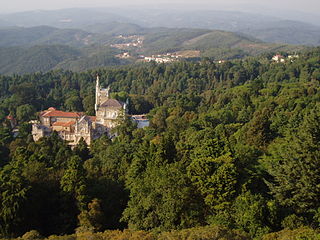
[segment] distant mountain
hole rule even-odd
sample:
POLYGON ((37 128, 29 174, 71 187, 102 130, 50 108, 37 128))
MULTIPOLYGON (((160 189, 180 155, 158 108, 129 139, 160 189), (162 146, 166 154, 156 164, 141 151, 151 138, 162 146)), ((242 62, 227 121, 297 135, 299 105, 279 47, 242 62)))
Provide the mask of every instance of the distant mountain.
POLYGON ((266 42, 292 44, 314 45, 319 45, 320 27, 307 23, 296 21, 283 20, 281 17, 271 17, 250 13, 226 11, 196 11, 182 12, 170 10, 166 11, 161 10, 138 10, 136 11, 130 11, 126 12, 126 16, 142 26, 155 27, 171 27, 186 28, 197 28, 228 31, 248 34, 256 38, 266 42))
POLYGON ((115 14, 114 13, 91 9, 76 9, 66 9, 46 11, 43 10, 22 12, 9 14, 4 14, 0 16, 0 20, 3 20, 7 22, 12 26, 18 26, 29 27, 43 25, 47 25, 55 27, 64 28, 78 28, 94 24, 107 22, 120 21, 124 22, 128 19, 126 17, 115 14))
POLYGON ((81 71, 93 68, 107 66, 127 64, 127 61, 114 57, 117 52, 115 50, 108 48, 87 48, 79 50, 79 49, 68 46, 56 45, 51 45, 47 46, 18 47, 0 48, 0 74, 20 74, 36 72, 40 71, 45 72, 54 69, 66 69, 76 71, 81 71))
POLYGON ((65 61, 59 63, 55 68, 58 69, 66 69, 74 71, 83 71, 88 69, 92 69, 96 68, 109 66, 124 65, 128 64, 133 62, 131 60, 121 59, 114 56, 120 53, 115 49, 110 48, 101 46, 100 47, 94 46, 90 46, 92 47, 87 47, 81 50, 82 56, 75 59, 73 58, 66 59, 65 61))
POLYGON ((198 37, 210 32, 210 30, 195 29, 165 28, 153 28, 155 29, 150 29, 148 33, 144 35, 145 37, 143 51, 146 53, 153 53, 170 51, 179 50, 183 47, 183 43, 188 40, 198 37))
POLYGON ((63 29, 47 26, 41 26, 26 28, 28 27, 9 27, 0 29, 0 47, 19 46, 49 45, 66 45, 78 47, 90 46, 94 44, 103 45, 108 45, 116 41, 115 37, 122 34, 126 35, 143 34, 147 33, 149 30, 133 24, 129 24, 114 22, 110 23, 102 24, 87 27, 88 31, 77 29, 63 29))
POLYGON ((20 27, 16 27, 10 28, 0 29, 0 47, 7 46, 25 46, 42 45, 59 44, 75 46, 82 46, 89 45, 93 43, 93 34, 86 32, 82 30, 74 29, 60 29, 52 27, 46 26, 39 26, 35 27, 28 28, 20 27))
POLYGON ((12 26, 11 24, 10 26, 10 23, 4 20, 0 19, 0 28, 4 28, 12 26))
POLYGON ((320 27, 310 24, 295 21, 283 20, 271 24, 267 24, 263 27, 255 28, 241 29, 240 31, 256 37, 266 42, 280 43, 293 44, 299 44, 316 46, 320 46, 320 27))
POLYGON ((286 21, 279 13, 278 17, 235 11, 189 10, 188 11, 176 9, 149 9, 125 7, 121 8, 93 9, 67 9, 48 11, 32 11, 12 14, 0 15, 0 26, 15 26, 26 27, 44 25, 61 28, 74 28, 81 29, 88 32, 95 33, 126 34, 140 33, 144 31, 144 28, 156 28, 160 27, 175 28, 195 28, 227 31, 236 32, 247 34, 264 41, 275 43, 283 43, 313 45, 319 45, 320 27, 311 25, 312 24, 296 21, 286 21))
POLYGON ((299 21, 311 24, 320 26, 320 15, 315 12, 305 11, 301 9, 298 9, 294 10, 291 8, 285 7, 281 7, 279 8, 277 3, 275 7, 266 6, 266 1, 256 1, 255 3, 251 2, 245 3, 241 2, 237 4, 232 4, 232 8, 230 9, 229 7, 229 10, 233 9, 237 9, 237 11, 252 13, 257 14, 266 15, 272 17, 295 21, 299 21))
POLYGON ((0 48, 0 73, 5 74, 15 73, 18 74, 41 71, 45 72, 50 70, 54 68, 57 64, 66 59, 75 58, 81 55, 81 53, 73 48, 66 46, 35 46, 30 48, 15 47, 7 48, 0 48))
POLYGON ((141 50, 143 54, 162 53, 186 50, 198 50, 201 52, 201 56, 217 59, 223 59, 240 58, 245 56, 256 55, 267 52, 292 51, 299 51, 304 47, 291 45, 265 43, 259 40, 247 35, 217 30, 213 31, 212 30, 190 29, 169 29, 163 28, 148 32, 145 36, 144 46, 141 50))
POLYGON ((99 23, 82 27, 80 28, 88 32, 95 33, 105 34, 114 35, 128 35, 139 34, 143 34, 147 32, 147 29, 140 26, 136 24, 119 22, 109 22, 105 23, 99 23))
POLYGON ((162 10, 164 9, 134 9, 134 11, 129 9, 126 11, 122 11, 122 13, 133 22, 145 27, 157 27, 180 28, 198 28, 205 29, 222 30, 236 32, 241 28, 250 28, 254 26, 260 26, 280 20, 273 17, 242 12, 228 11, 199 10, 195 11, 191 10, 185 11, 181 11, 174 9, 162 10))

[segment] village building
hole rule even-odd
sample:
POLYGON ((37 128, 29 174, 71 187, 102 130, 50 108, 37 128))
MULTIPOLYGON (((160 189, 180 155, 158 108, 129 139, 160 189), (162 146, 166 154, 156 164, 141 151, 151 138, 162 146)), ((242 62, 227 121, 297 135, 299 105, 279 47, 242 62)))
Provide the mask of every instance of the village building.
MULTIPOLYGON (((128 103, 124 103, 115 99, 110 99, 110 88, 101 88, 100 83, 99 76, 97 76, 96 83, 95 112, 95 116, 88 116, 80 112, 68 112, 60 111, 52 107, 47 110, 43 111, 39 114, 39 120, 35 121, 32 121, 32 131, 33 139, 37 142, 40 138, 51 135, 55 130, 61 138, 67 141, 69 145, 74 146, 78 144, 82 137, 89 146, 94 139, 98 138, 105 134, 111 136, 111 130, 119 124, 119 119, 123 118, 127 113, 127 107, 128 103)), ((137 123, 138 127, 144 127, 149 125, 149 120, 141 115, 135 115, 130 117, 137 123)))
POLYGON ((283 62, 281 63, 285 62, 285 60, 284 56, 280 55, 281 54, 277 54, 273 56, 272 59, 274 61, 280 63, 278 62, 283 62))

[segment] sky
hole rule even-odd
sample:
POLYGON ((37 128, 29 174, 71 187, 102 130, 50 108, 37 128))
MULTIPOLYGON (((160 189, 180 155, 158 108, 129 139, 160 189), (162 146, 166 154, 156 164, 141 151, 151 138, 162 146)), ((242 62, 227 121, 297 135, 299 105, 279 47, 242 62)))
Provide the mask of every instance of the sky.
POLYGON ((93 8, 100 7, 117 6, 121 5, 130 6, 155 6, 164 5, 172 6, 172 4, 179 5, 184 7, 189 6, 194 6, 198 8, 212 8, 222 10, 240 10, 265 8, 270 10, 275 9, 279 9, 289 11, 294 11, 307 12, 319 15, 320 4, 320 0, 0 0, 4 2, 1 6, 0 11, 1 13, 15 12, 33 10, 46 10, 78 7, 82 8, 93 7, 93 8))

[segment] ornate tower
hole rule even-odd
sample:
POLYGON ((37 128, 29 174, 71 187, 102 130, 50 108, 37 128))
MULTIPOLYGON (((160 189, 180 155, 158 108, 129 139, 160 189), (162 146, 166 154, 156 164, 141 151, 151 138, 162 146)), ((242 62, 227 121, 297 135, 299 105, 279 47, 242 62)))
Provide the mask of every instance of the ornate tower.
POLYGON ((100 106, 109 99, 109 97, 110 87, 104 88, 100 88, 100 82, 99 75, 97 75, 96 84, 96 91, 95 98, 96 96, 95 103, 95 108, 96 114, 97 116, 97 111, 98 111, 100 106))
POLYGON ((110 87, 105 88, 101 88, 100 85, 100 80, 98 75, 97 74, 96 85, 95 106, 96 124, 100 125, 101 130, 100 131, 102 132, 115 127, 118 123, 117 122, 118 117, 123 115, 127 113, 127 106, 128 102, 126 103, 121 102, 115 99, 110 99, 109 97, 110 87))

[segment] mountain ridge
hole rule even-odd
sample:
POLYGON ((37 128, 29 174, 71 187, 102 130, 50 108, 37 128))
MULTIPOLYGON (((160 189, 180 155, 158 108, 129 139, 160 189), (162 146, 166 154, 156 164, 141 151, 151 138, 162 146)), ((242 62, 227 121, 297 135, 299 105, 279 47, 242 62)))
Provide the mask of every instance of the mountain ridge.
MULTIPOLYGON (((186 11, 175 9, 148 9, 124 7, 125 8, 87 9, 78 8, 46 11, 33 11, 0 15, 0 27, 19 26, 32 27, 40 24, 61 28, 72 28, 81 29, 85 31, 92 31, 94 33, 102 33, 106 30, 103 25, 115 22, 121 22, 125 29, 130 23, 133 30, 129 33, 144 31, 139 27, 146 28, 156 28, 160 27, 175 28, 193 28, 228 31, 237 32, 247 34, 266 42, 279 43, 301 44, 305 45, 316 46, 320 45, 320 26, 313 25, 307 22, 287 20, 281 16, 277 17, 251 13, 252 12, 217 10, 190 10, 186 11), (266 30, 268 28, 268 34, 263 34, 266 30)), ((120 33, 120 28, 115 27, 115 34, 120 33)))
POLYGON ((104 29, 103 33, 93 33, 78 29, 61 29, 48 26, 42 26, 27 28, 23 27, 19 27, 0 29, 0 73, 5 74, 19 73, 20 74, 41 71, 48 71, 59 68, 76 71, 83 71, 89 69, 100 67, 134 63, 142 55, 144 56, 173 54, 185 51, 184 57, 198 59, 201 57, 208 57, 214 60, 225 60, 250 56, 254 56, 262 53, 273 52, 286 51, 297 52, 305 47, 291 45, 266 43, 242 33, 235 33, 219 30, 176 28, 145 28, 130 24, 118 23, 113 23, 109 26, 99 26, 99 28, 104 29), (116 35, 121 32, 128 34, 126 35, 116 35), (129 57, 121 57, 125 52, 129 57))

